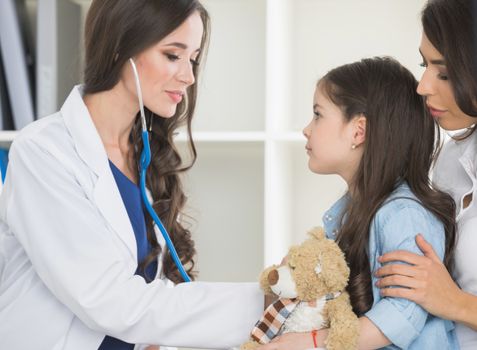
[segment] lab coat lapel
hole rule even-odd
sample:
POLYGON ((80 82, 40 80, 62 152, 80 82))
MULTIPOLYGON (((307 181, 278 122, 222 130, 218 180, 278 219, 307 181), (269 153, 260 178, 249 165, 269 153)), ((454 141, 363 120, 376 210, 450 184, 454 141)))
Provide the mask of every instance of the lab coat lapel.
POLYGON ((87 108, 83 101, 81 87, 77 85, 72 91, 62 107, 61 112, 66 126, 74 141, 77 152, 82 159, 92 170, 98 177, 94 190, 94 199, 99 210, 113 230, 122 240, 126 245, 135 261, 137 261, 137 247, 134 232, 113 175, 108 162, 108 157, 96 128, 92 122, 91 117, 87 108))

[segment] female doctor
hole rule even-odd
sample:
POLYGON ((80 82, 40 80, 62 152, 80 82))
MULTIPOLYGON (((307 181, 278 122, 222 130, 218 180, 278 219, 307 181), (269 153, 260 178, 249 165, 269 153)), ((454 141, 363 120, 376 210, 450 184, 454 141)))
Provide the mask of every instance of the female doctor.
MULTIPOLYGON (((7 178, 0 202, 0 349, 134 349, 136 344, 155 344, 163 346, 188 346, 208 348, 226 348, 243 342, 263 309, 263 296, 256 284, 202 283, 198 282, 184 283, 171 255, 141 200, 140 187, 140 155, 143 148, 141 137, 142 119, 146 117, 152 158, 146 181, 154 209, 162 220, 188 273, 192 272, 194 248, 189 232, 179 222, 185 199, 178 174, 185 170, 173 142, 173 134, 179 125, 186 124, 189 136, 197 91, 195 80, 208 38, 208 14, 197 0, 94 0, 87 16, 85 37, 86 45, 85 85, 74 88, 59 112, 25 127, 12 144, 7 178), (142 115, 140 105, 141 99, 145 107, 142 115)), ((191 138, 190 147, 195 158, 195 149, 191 138)))

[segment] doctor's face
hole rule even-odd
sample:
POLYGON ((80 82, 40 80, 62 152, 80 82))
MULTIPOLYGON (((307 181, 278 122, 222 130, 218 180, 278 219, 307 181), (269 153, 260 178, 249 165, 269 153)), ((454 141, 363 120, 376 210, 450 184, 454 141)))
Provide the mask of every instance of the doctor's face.
POLYGON ((448 80, 447 73, 446 63, 443 56, 433 45, 423 32, 420 46, 420 50, 423 60, 423 66, 425 70, 418 85, 417 92, 421 95, 426 97, 426 103, 432 115, 443 129, 452 130, 464 129, 475 123, 475 119, 467 115, 458 107, 452 88, 451 82, 448 80))
MULTIPOLYGON (((185 97, 187 88, 195 83, 193 69, 200 51, 203 32, 203 24, 199 13, 195 12, 170 34, 154 45, 139 54, 133 58, 136 65, 141 85, 144 105, 150 110, 161 117, 168 118, 174 115, 178 105, 185 97)), ((135 81, 131 65, 127 62, 122 74, 122 79, 135 104, 138 105, 135 81)))

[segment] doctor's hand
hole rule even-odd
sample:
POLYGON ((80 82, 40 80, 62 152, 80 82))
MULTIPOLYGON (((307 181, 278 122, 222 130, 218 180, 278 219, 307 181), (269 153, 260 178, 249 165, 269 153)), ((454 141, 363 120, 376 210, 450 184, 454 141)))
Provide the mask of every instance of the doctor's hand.
MULTIPOLYGON (((300 350, 311 349, 315 348, 312 336, 310 332, 305 332, 303 333, 287 333, 282 335, 275 338, 268 344, 262 346, 257 349, 259 350, 300 350)), ((322 329, 317 332, 316 337, 318 347, 324 347, 324 340, 326 339, 328 331, 327 329, 322 329)))
POLYGON ((424 256, 404 251, 396 251, 385 254, 379 258, 379 263, 386 263, 400 261, 411 265, 393 264, 388 264, 382 267, 375 272, 376 276, 381 278, 376 284, 381 290, 381 295, 385 297, 396 297, 408 299, 420 305, 430 313, 439 317, 447 319, 454 319, 460 308, 458 302, 461 297, 462 292, 453 280, 446 268, 439 258, 430 244, 420 234, 416 236, 416 242, 418 246, 424 254, 424 256), (395 288, 385 288, 390 286, 398 286, 395 288))

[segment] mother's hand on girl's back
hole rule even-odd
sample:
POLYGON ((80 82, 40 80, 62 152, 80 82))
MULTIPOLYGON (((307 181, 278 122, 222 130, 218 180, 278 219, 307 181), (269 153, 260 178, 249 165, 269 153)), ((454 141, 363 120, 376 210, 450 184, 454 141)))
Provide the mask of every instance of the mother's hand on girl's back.
POLYGON ((460 289, 454 281, 430 244, 420 234, 416 236, 416 243, 424 254, 424 256, 405 251, 395 251, 387 253, 378 259, 381 264, 400 261, 410 265, 394 264, 388 264, 376 270, 375 275, 381 279, 376 284, 381 290, 381 295, 385 297, 396 297, 408 299, 420 305, 430 313, 439 317, 454 320, 462 308, 459 301, 462 293, 460 289), (396 286, 393 288, 385 288, 390 286, 396 286))

